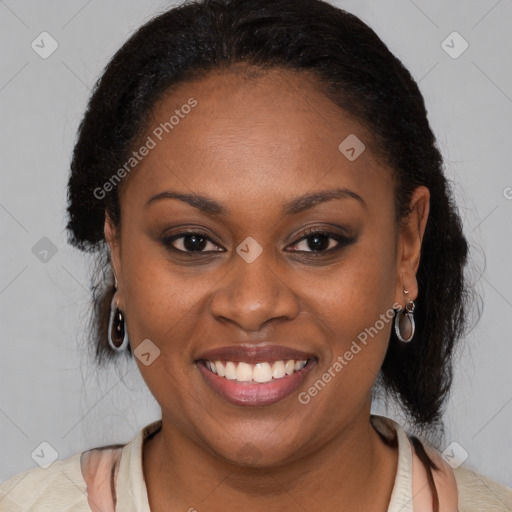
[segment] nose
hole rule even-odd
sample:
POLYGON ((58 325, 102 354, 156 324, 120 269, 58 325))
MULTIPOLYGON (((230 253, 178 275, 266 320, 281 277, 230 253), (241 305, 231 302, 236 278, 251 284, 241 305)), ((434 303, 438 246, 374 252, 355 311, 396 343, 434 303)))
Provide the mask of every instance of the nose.
POLYGON ((234 323, 241 329, 248 332, 259 331, 264 324, 276 319, 292 320, 299 314, 300 302, 287 281, 287 274, 277 268, 276 262, 271 260, 269 252, 263 251, 251 264, 237 254, 234 255, 230 268, 213 293, 210 302, 211 313, 217 320, 234 323))

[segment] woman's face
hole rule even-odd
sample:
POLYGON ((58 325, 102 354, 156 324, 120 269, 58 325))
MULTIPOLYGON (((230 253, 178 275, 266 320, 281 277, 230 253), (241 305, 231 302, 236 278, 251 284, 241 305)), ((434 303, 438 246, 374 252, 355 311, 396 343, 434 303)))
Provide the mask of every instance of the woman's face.
POLYGON ((115 230, 108 218, 105 227, 119 284, 119 306, 125 315, 130 342, 143 378, 162 409, 162 418, 205 450, 231 462, 264 465, 279 464, 313 452, 347 430, 367 427, 371 390, 385 355, 392 325, 393 304, 405 305, 403 287, 414 300, 417 294, 415 275, 428 210, 428 190, 417 188, 410 222, 399 229, 395 222, 392 170, 377 161, 369 133, 319 92, 305 77, 290 71, 276 70, 251 78, 233 72, 211 73, 204 79, 181 85, 157 103, 142 142, 148 150, 139 150, 135 167, 129 172, 120 194, 121 214, 120 244, 113 237, 115 230), (205 360, 220 361, 228 377, 213 373, 205 360), (294 367, 288 360, 307 361, 294 367), (210 352, 228 346, 227 352, 210 352))

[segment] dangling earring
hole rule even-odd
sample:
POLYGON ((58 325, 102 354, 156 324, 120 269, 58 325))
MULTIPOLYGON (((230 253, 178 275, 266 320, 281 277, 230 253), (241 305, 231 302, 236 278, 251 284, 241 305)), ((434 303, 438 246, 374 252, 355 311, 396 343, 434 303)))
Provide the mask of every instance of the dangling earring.
POLYGON ((110 347, 116 352, 123 352, 128 346, 129 342, 125 323, 124 316, 118 307, 118 301, 115 300, 115 292, 111 302, 108 330, 108 342, 110 347))
MULTIPOLYGON (((394 324, 395 332, 400 341, 407 343, 411 341, 414 335, 415 329, 415 325, 413 313, 415 308, 414 301, 408 299, 404 309, 399 310, 396 312, 394 324)), ((404 294, 408 295, 408 290, 404 289, 404 294)))

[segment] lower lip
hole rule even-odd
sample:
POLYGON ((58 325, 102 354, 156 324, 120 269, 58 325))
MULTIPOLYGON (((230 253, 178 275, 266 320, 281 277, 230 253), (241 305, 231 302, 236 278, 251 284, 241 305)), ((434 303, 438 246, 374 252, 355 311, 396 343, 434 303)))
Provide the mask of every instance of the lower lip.
POLYGON ((232 404, 240 406, 261 406, 273 404, 285 398, 290 395, 299 388, 300 384, 315 364, 315 360, 310 359, 305 367, 298 371, 267 383, 243 382, 227 379, 212 372, 206 367, 204 361, 195 362, 206 382, 213 390, 232 404))

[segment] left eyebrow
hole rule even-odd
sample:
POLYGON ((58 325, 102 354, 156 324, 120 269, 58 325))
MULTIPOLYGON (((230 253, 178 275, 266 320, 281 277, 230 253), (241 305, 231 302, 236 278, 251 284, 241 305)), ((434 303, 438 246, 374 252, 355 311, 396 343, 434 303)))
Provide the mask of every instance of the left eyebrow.
MULTIPOLYGON (((289 215, 295 215, 315 206, 321 203, 337 199, 345 199, 350 198, 355 199, 361 203, 365 208, 367 205, 363 198, 356 193, 346 188, 337 188, 335 189, 319 191, 306 194, 285 202, 283 208, 284 214, 289 215)), ((210 198, 197 194, 188 194, 171 191, 165 191, 152 197, 147 201, 146 206, 156 201, 166 199, 178 199, 198 209, 207 214, 214 215, 223 215, 229 212, 225 203, 220 203, 210 198)))
POLYGON ((305 194, 285 203, 284 210, 287 215, 294 215, 306 210, 318 204, 332 200, 339 199, 345 199, 350 198, 358 200, 365 208, 367 205, 363 198, 356 193, 346 188, 337 188, 335 189, 314 192, 307 194, 305 194))

